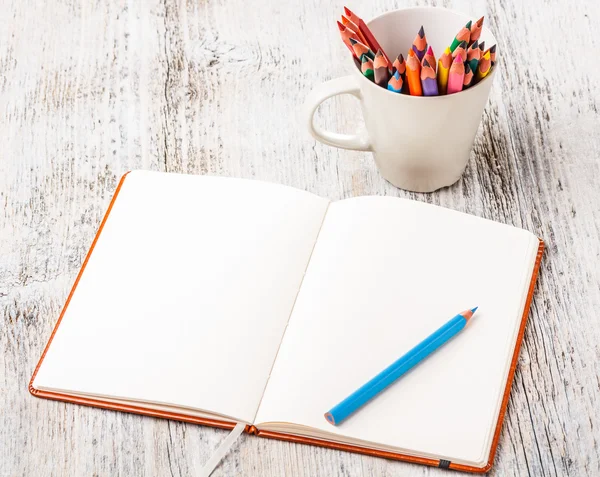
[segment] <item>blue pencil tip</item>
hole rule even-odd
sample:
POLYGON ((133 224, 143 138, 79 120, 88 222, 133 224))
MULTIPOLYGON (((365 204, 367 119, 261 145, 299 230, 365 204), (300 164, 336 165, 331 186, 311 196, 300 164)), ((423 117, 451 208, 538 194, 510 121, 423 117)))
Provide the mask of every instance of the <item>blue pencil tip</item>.
POLYGON ((479 307, 473 307, 475 308, 471 309, 471 312, 474 313, 475 313, 478 308, 479 307))

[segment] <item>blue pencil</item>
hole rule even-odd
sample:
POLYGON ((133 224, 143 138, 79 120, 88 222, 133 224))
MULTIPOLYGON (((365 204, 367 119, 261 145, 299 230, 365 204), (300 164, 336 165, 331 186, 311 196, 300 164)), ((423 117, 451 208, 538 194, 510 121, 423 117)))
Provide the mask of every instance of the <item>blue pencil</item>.
POLYGON ((337 425, 393 383, 403 375, 430 355, 456 335, 464 328, 477 309, 476 307, 470 310, 465 311, 455 316, 420 343, 397 360, 326 413, 325 417, 330 424, 337 425))

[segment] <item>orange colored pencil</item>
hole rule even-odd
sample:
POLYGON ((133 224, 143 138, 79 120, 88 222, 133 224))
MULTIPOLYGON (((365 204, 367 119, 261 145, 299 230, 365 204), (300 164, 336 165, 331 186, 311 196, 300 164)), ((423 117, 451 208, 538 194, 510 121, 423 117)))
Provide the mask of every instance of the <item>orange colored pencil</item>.
POLYGON ((414 51, 410 50, 408 59, 406 62, 406 76, 408 84, 410 95, 417 96, 421 96, 423 95, 420 76, 421 70, 421 65, 414 51))
POLYGON ((462 91, 463 87, 463 83, 465 74, 465 67, 461 55, 457 55, 454 60, 450 69, 447 90, 447 94, 451 94, 456 93, 462 91))
POLYGON ((437 70, 437 64, 432 47, 430 46, 429 46, 426 53, 425 54, 421 63, 422 68, 424 66, 424 62, 427 61, 435 73, 437 70))
POLYGON ((348 28, 350 28, 353 32, 357 34, 358 38, 362 43, 366 44, 367 42, 366 40, 360 31, 358 25, 357 25, 347 18, 346 16, 342 15, 341 18, 342 20, 342 24, 348 28))
POLYGON ((483 23, 484 21, 484 16, 482 16, 482 17, 471 25, 470 32, 470 39, 469 44, 473 43, 474 41, 479 39, 481 35, 483 23))

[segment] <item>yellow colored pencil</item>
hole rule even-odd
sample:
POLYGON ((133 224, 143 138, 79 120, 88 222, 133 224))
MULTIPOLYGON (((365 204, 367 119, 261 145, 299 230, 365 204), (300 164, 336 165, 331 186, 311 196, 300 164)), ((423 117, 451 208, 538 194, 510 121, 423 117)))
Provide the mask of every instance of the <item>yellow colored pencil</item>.
POLYGON ((447 90, 447 85, 448 81, 449 71, 452 61, 452 56, 451 51, 449 47, 447 47, 438 62, 437 75, 438 91, 440 95, 446 94, 447 90))
POLYGON ((491 69, 491 62, 490 53, 491 52, 487 51, 483 56, 479 62, 477 69, 476 78, 477 81, 480 81, 487 76, 491 69))

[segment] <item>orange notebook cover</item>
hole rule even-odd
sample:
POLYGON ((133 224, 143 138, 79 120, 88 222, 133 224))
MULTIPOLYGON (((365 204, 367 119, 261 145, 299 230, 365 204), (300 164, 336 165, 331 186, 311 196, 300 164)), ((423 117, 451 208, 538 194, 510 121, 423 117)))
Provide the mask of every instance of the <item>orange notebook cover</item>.
MULTIPOLYGON (((531 302, 533 297, 537 277, 544 249, 544 242, 540 239, 534 266, 532 271, 515 347, 512 356, 510 367, 503 394, 500 411, 495 427, 489 460, 484 467, 476 467, 452 462, 448 460, 427 458, 380 450, 365 447, 287 433, 260 430, 256 426, 248 424, 245 430, 249 434, 303 444, 307 444, 390 459, 474 473, 485 473, 492 467, 507 407, 520 349, 524 334, 531 302)), ((134 413, 147 416, 163 418, 227 429, 233 429, 236 423, 216 418, 200 417, 182 412, 163 411, 137 406, 133 403, 117 403, 107 400, 38 389, 34 388, 34 381, 58 330, 96 246, 129 172, 128 173, 122 177, 71 290, 56 324, 29 383, 29 391, 33 396, 71 403, 91 406, 111 410, 134 413)), ((223 346, 227 346, 227 340, 223 339, 223 346)))

